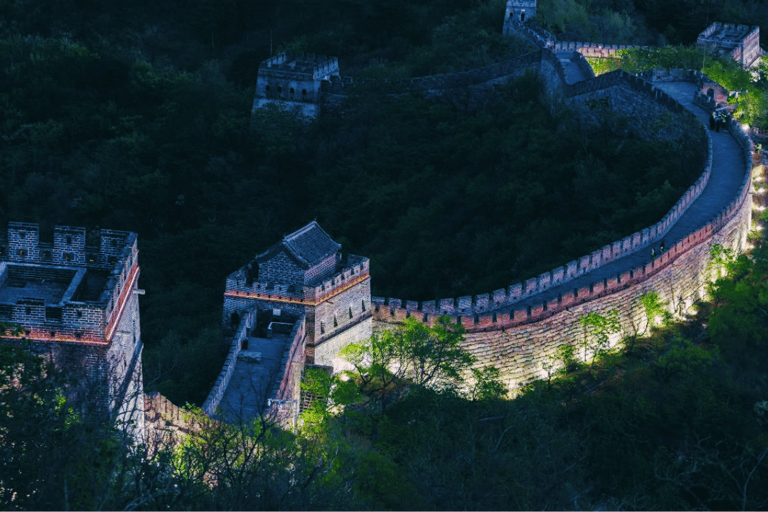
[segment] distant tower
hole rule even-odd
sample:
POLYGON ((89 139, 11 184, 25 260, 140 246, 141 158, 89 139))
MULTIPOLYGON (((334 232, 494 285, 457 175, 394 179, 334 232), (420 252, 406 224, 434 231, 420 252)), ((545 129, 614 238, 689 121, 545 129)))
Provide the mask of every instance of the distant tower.
POLYGON ((341 245, 332 240, 316 222, 311 222, 259 255, 247 265, 227 277, 224 301, 224 327, 235 325, 246 312, 255 312, 257 316, 271 315, 284 310, 306 315, 309 338, 307 342, 306 359, 308 363, 340 368, 343 364, 338 358, 338 351, 349 343, 369 338, 372 334, 372 319, 369 266, 368 258, 350 255, 343 259, 340 251, 341 245))
POLYGON ((714 22, 697 37, 697 46, 712 54, 719 55, 728 55, 737 62, 745 69, 758 65, 763 54, 760 45, 760 26, 740 25, 714 22))
POLYGON ((339 76, 338 58, 307 54, 282 53, 261 63, 258 72, 253 111, 271 103, 276 103, 309 117, 316 117, 319 111, 320 103, 320 85, 322 80, 329 80, 331 76, 339 76))
POLYGON ((537 0, 508 0, 507 2, 505 18, 505 24, 509 21, 523 23, 536 16, 537 0))
MULTIPOLYGON (((17 338, 31 339, 34 351, 49 359, 73 380, 67 391, 73 404, 89 417, 105 421, 121 421, 133 435, 144 436, 144 411, 140 329, 137 282, 139 273, 136 233, 106 230, 87 233, 85 229, 59 226, 55 228, 52 243, 40 242, 38 224, 9 223, 5 240, 0 239, 0 321, 21 327, 23 334, 17 338)), ((7 334, 4 339, 10 342, 15 339, 7 334)))

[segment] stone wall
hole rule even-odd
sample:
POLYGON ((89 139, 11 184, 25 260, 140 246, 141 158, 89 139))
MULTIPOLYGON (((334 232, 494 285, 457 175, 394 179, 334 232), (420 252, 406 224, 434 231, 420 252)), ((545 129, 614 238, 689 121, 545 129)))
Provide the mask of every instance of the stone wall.
MULTIPOLYGON (((604 314, 613 309, 620 314, 626 334, 640 331, 643 320, 639 297, 651 291, 657 292, 675 313, 682 313, 705 294, 712 245, 716 243, 743 250, 751 221, 750 172, 746 172, 740 191, 726 210, 717 214, 707 225, 692 233, 647 264, 566 292, 537 305, 519 306, 514 304, 590 271, 661 239, 699 195, 708 182, 712 161, 712 145, 707 130, 697 121, 698 128, 709 142, 705 168, 700 178, 659 223, 584 257, 524 282, 486 294, 420 302, 374 297, 374 321, 380 325, 398 323, 411 316, 432 325, 441 313, 467 328, 466 347, 478 358, 478 366, 492 364, 499 367, 512 388, 545 375, 547 367, 551 365, 558 347, 565 343, 575 344, 586 336, 578 319, 591 312, 604 314)), ((623 87, 640 94, 681 115, 690 115, 677 102, 641 79, 620 71, 597 78, 589 83, 566 87, 568 97, 586 96, 615 87, 623 87)), ((751 169, 752 142, 732 120, 728 128, 744 150, 744 169, 751 169)))
MULTIPOLYGON (((554 269, 520 283, 475 296, 467 296, 456 298, 446 298, 421 302, 396 299, 373 298, 378 310, 385 313, 377 319, 400 321, 411 314, 418 315, 428 323, 440 314, 457 315, 472 319, 492 310, 510 306, 524 299, 560 285, 661 240, 669 230, 699 196, 708 183, 712 164, 712 146, 707 129, 696 120, 695 125, 702 139, 707 140, 707 153, 702 174, 665 216, 656 224, 554 269)), ((640 91, 647 98, 662 106, 668 106, 686 116, 691 115, 670 97, 647 82, 621 71, 599 76, 589 88, 578 85, 566 87, 566 94, 576 99, 583 98, 623 85, 628 86, 630 91, 640 91), (569 93, 574 90, 581 92, 581 97, 569 93)), ((575 290, 570 294, 565 294, 555 307, 563 307, 568 301, 568 295, 573 295, 575 299, 583 299, 594 293, 595 286, 599 290, 601 285, 597 283, 592 290, 575 290)), ((644 268, 614 277, 617 283, 625 282, 643 275, 644 268)))
POLYGON ((208 417, 198 415, 186 409, 176 406, 165 397, 157 392, 145 394, 143 401, 145 405, 144 417, 146 441, 150 449, 150 453, 160 448, 176 446, 185 440, 190 432, 197 431, 204 426, 213 422, 208 417))
POLYGON ((282 250, 278 254, 266 261, 259 263, 258 280, 265 282, 275 281, 282 282, 288 282, 300 287, 304 285, 304 269, 300 268, 297 263, 282 250))
POLYGON ((493 365, 499 368, 510 389, 539 378, 545 378, 560 365, 556 355, 560 346, 567 344, 575 346, 580 359, 591 358, 592 350, 584 351, 585 331, 578 319, 592 312, 604 315, 613 310, 618 311, 624 334, 629 335, 645 331, 646 321, 640 298, 646 293, 655 292, 667 303, 670 311, 679 315, 688 311, 693 303, 705 296, 706 285, 711 275, 710 254, 712 244, 717 243, 740 250, 744 246, 749 217, 750 202, 746 200, 730 222, 715 232, 710 225, 693 235, 652 264, 660 269, 640 280, 632 280, 626 284, 612 283, 608 289, 594 290, 600 297, 576 304, 568 298, 570 305, 549 316, 538 307, 532 316, 541 319, 505 328, 492 328, 467 334, 464 347, 477 358, 478 366, 493 365))
POLYGON ((236 332, 230 343, 230 348, 221 371, 202 407, 203 412, 210 416, 214 415, 224 395, 237 363, 237 359, 242 346, 243 340, 247 339, 251 330, 255 324, 257 311, 242 312, 241 320, 236 332))

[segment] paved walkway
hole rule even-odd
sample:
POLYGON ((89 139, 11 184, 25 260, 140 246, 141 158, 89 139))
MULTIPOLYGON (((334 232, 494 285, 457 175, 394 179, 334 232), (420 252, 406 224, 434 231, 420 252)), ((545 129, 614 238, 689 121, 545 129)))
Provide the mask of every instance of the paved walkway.
MULTIPOLYGON (((742 183, 745 173, 742 149, 736 140, 726 131, 717 132, 709 131, 713 144, 713 165, 710 180, 698 199, 689 208, 663 238, 666 247, 669 248, 692 232, 706 225, 734 200, 742 183)), ((552 287, 538 294, 524 298, 513 304, 533 307, 557 298, 559 294, 566 294, 576 288, 584 287, 649 263, 652 259, 650 249, 646 247, 560 285, 552 287)), ((689 109, 708 127, 708 114, 692 103, 694 93, 697 89, 693 84, 686 82, 656 82, 655 86, 664 91, 689 109)), ((660 253, 656 244, 656 254, 660 253)))
POLYGON ((246 421, 252 420, 265 412, 269 392, 275 380, 282 372, 281 363, 286 345, 292 342, 290 335, 275 334, 273 338, 266 338, 248 337, 248 350, 241 350, 233 373, 218 409, 226 420, 231 422, 246 421), (259 354, 258 361, 255 355, 259 354))
POLYGON ((559 52, 555 53, 556 56, 562 64, 565 71, 565 79, 567 84, 570 85, 587 79, 588 77, 584 75, 580 68, 571 60, 576 52, 559 52))

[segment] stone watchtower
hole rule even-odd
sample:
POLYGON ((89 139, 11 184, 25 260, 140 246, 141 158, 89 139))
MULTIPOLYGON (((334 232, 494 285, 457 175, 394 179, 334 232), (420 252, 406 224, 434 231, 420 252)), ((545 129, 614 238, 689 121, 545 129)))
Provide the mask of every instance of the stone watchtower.
POLYGON ((322 80, 330 80, 331 76, 339 76, 338 58, 307 54, 282 53, 262 62, 259 67, 254 101, 253 106, 253 111, 268 104, 277 104, 302 114, 308 117, 316 117, 319 111, 320 101, 320 85, 322 80))
POLYGON ((234 328, 246 312, 255 312, 257 319, 276 314, 284 310, 306 315, 308 335, 306 354, 306 363, 331 366, 338 370, 343 364, 338 357, 339 350, 351 342, 369 338, 372 333, 372 323, 369 262, 367 258, 352 255, 342 258, 341 247, 317 223, 313 221, 257 256, 248 264, 227 277, 224 301, 224 324, 234 328))
MULTIPOLYGON (((134 434, 142 435, 144 427, 143 389, 138 295, 143 292, 136 287, 139 273, 136 233, 103 230, 87 233, 85 229, 59 226, 55 228, 52 243, 41 242, 38 224, 9 223, 5 240, 0 239, 0 322, 21 327, 23 334, 15 338, 32 340, 34 349, 74 379, 67 391, 74 404, 85 414, 108 421, 118 420, 126 423, 134 434)), ((4 341, 14 341, 7 333, 4 341)))
POLYGON ((536 16, 537 0, 508 0, 506 5, 505 24, 510 21, 513 22, 523 23, 536 16))
POLYGON ((757 65, 762 54, 760 46, 760 27, 714 22, 697 37, 697 46, 708 52, 721 55, 728 55, 746 69, 757 65))

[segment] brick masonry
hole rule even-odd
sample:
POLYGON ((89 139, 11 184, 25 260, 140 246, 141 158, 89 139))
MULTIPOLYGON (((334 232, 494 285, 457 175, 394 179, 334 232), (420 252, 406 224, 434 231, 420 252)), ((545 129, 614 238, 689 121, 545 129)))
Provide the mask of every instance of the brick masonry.
MULTIPOLYGON (((62 226, 55 227, 52 242, 41 242, 37 224, 9 223, 6 239, 0 241, 0 320, 20 326, 23 332, 16 339, 24 338, 32 341, 34 351, 48 358, 73 378, 68 390, 69 396, 82 412, 101 418, 118 421, 137 436, 143 435, 144 410, 140 328, 137 281, 139 273, 137 241, 134 233, 105 230, 87 233, 85 229, 62 226)), ((14 342, 13 338, 6 336, 5 342, 14 342)))

